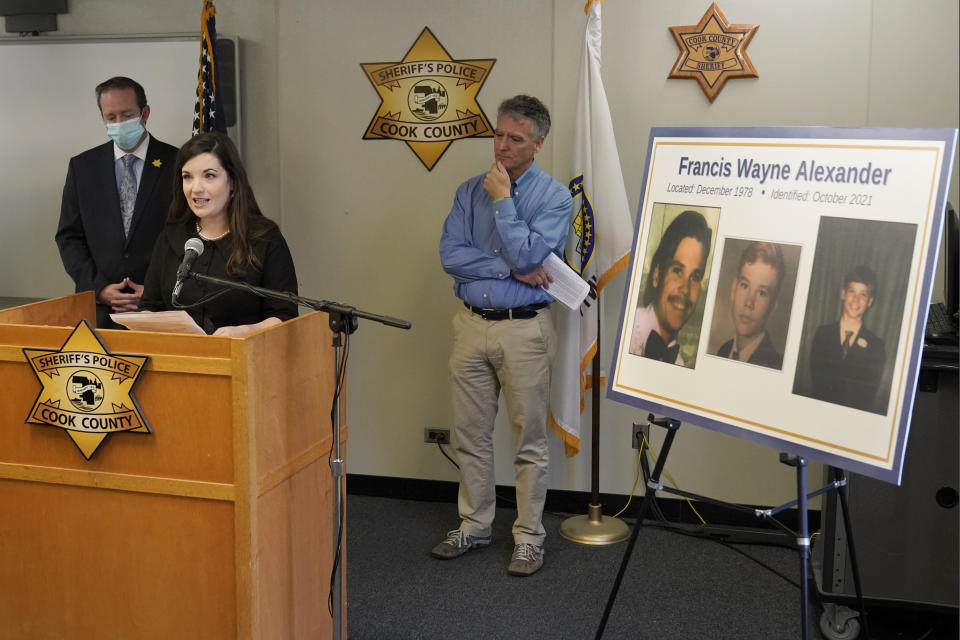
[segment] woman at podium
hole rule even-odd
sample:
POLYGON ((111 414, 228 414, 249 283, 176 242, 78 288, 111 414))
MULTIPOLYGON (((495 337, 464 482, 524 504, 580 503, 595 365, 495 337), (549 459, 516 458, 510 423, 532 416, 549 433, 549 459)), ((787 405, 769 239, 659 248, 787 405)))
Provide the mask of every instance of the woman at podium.
POLYGON ((230 289, 189 278, 184 280, 175 305, 172 300, 178 269, 184 258, 186 240, 199 237, 203 244, 203 250, 193 264, 191 271, 219 278, 243 282, 273 290, 297 293, 297 279, 290 251, 277 225, 263 215, 257 203, 235 145, 227 136, 219 133, 205 133, 193 137, 179 149, 174 177, 174 191, 165 228, 156 242, 146 276, 140 310, 160 311, 184 308, 205 332, 223 336, 242 336, 295 317, 298 311, 295 303, 260 297, 250 292, 230 289))

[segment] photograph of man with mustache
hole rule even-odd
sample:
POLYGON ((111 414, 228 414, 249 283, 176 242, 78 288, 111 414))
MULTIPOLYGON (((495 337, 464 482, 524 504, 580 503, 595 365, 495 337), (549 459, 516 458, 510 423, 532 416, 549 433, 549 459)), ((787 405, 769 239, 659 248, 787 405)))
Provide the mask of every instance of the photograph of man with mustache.
POLYGON ((632 354, 684 366, 691 366, 680 353, 681 347, 678 339, 680 331, 690 318, 703 291, 703 282, 712 240, 712 232, 704 216, 697 211, 686 210, 673 219, 667 227, 653 256, 642 296, 643 307, 637 311, 634 319, 629 351, 632 354))

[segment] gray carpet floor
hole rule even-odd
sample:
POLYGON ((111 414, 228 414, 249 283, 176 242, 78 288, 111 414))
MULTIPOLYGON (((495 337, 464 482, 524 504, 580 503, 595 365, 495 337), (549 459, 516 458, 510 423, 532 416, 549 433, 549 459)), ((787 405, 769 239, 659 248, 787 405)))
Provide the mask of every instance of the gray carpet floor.
MULTIPOLYGON (((350 639, 583 639, 594 638, 627 545, 587 546, 565 540, 557 531, 564 517, 548 514, 543 522, 548 531, 544 569, 527 578, 510 577, 505 571, 513 546, 510 530, 514 513, 509 509, 498 509, 491 546, 451 561, 439 561, 429 555, 430 549, 458 524, 455 505, 350 495, 348 499, 347 563, 348 629, 350 639)), ((691 537, 647 526, 639 537, 605 630, 603 638, 655 638, 659 640, 702 638, 800 638, 800 593, 797 586, 736 551, 715 542, 691 537)), ((795 550, 770 546, 745 546, 745 551, 793 581, 799 581, 799 561, 795 550)), ((810 639, 822 638, 812 624, 810 639)))
MULTIPOLYGON (((544 569, 527 578, 510 577, 506 571, 513 545, 510 532, 514 510, 498 508, 491 545, 449 562, 433 559, 428 551, 458 524, 455 504, 349 495, 347 510, 347 627, 350 640, 514 639, 587 640, 594 638, 628 543, 605 546, 587 546, 565 540, 557 531, 567 514, 545 514, 544 525, 548 532, 544 569)), ((728 545, 646 525, 639 536, 602 639, 700 639, 773 640, 801 638, 799 560, 795 549, 763 545, 728 545)), ((955 640, 958 636, 957 613, 871 608, 869 621, 872 640, 955 640)), ((821 640, 819 599, 812 593, 809 640, 821 640)))

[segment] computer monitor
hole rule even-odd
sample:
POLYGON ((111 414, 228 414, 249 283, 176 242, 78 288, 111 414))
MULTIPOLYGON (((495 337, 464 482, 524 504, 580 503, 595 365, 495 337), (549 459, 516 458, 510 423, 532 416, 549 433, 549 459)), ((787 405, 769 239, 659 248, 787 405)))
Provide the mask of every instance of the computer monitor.
POLYGON ((948 201, 945 208, 944 233, 944 301, 947 313, 955 318, 957 317, 958 309, 958 288, 960 288, 960 277, 958 273, 960 269, 960 231, 960 223, 957 212, 948 201))

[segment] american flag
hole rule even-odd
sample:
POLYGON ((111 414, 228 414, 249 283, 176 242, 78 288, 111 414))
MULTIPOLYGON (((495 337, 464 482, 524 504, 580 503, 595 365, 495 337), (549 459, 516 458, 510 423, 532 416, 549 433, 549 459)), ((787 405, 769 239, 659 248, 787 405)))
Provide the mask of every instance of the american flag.
POLYGON ((201 19, 201 54, 199 60, 195 112, 192 132, 194 136, 200 133, 215 131, 226 133, 226 119, 224 114, 220 112, 216 80, 216 69, 214 59, 214 46, 217 40, 215 21, 216 9, 212 0, 203 0, 201 19))

